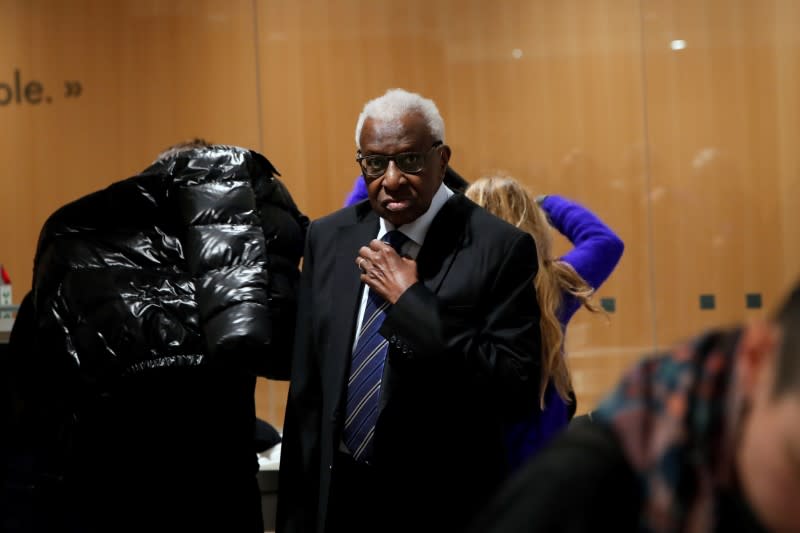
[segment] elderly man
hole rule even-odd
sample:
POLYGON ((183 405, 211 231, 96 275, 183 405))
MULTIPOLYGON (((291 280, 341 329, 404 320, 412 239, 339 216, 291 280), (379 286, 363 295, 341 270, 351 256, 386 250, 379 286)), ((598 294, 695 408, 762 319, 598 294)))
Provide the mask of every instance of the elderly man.
POLYGON ((350 206, 314 222, 309 227, 301 282, 298 327, 282 450, 278 518, 278 532, 322 531, 458 531, 505 477, 507 469, 501 427, 535 404, 539 374, 539 314, 533 282, 538 266, 533 238, 491 215, 442 183, 451 152, 444 139, 444 123, 433 101, 397 88, 366 104, 356 126, 357 159, 367 184, 369 201, 350 206))

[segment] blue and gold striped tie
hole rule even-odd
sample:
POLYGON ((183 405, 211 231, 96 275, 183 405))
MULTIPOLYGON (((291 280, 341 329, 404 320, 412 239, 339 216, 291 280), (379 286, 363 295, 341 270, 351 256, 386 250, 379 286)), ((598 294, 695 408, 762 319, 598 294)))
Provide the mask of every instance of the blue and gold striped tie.
MULTIPOLYGON (((343 441, 357 462, 369 462, 372 456, 372 443, 377 416, 381 382, 388 342, 379 332, 390 304, 370 288, 366 306, 351 362, 347 392, 346 409, 347 417, 344 424, 343 441)), ((386 233, 382 239, 393 247, 400 253, 402 247, 409 239, 401 231, 394 230, 386 233)))

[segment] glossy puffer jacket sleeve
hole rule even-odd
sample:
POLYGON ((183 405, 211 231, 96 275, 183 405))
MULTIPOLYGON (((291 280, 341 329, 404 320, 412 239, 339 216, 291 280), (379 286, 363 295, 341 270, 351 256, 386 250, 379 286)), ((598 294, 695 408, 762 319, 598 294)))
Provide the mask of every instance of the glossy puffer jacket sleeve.
POLYGON ((184 239, 186 262, 195 286, 195 297, 209 358, 240 358, 245 366, 252 365, 259 352, 269 345, 272 331, 267 309, 268 303, 265 239, 255 212, 255 196, 248 182, 226 179, 217 179, 208 182, 179 187, 177 194, 182 221, 187 227, 184 239))
POLYGON ((208 173, 209 180, 203 181, 195 176, 179 187, 178 195, 183 223, 187 226, 185 253, 189 269, 195 279, 197 304, 210 358, 225 357, 245 366, 257 374, 276 379, 288 379, 291 342, 293 336, 299 261, 308 220, 297 208, 288 190, 275 176, 277 170, 260 154, 249 152, 242 162, 248 172, 241 176, 236 165, 231 172, 208 173))
POLYGON ((261 180, 254 184, 258 210, 266 243, 268 282, 268 309, 272 332, 270 344, 270 354, 282 354, 276 357, 258 358, 256 371, 259 375, 277 379, 289 379, 292 348, 294 343, 298 292, 300 280, 299 262, 302 256, 309 220, 297 207, 288 189, 276 176, 269 180, 261 180))

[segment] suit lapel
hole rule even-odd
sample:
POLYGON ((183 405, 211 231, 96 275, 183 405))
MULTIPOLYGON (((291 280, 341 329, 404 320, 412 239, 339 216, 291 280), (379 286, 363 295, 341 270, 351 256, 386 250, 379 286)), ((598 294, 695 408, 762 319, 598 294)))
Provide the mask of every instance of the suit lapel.
POLYGON ((447 201, 433 220, 417 259, 418 274, 421 280, 432 292, 437 293, 442 284, 459 252, 468 242, 469 237, 466 226, 467 215, 474 204, 461 194, 456 194, 447 201))
POLYGON ((335 241, 336 257, 334 264, 333 278, 337 288, 336 295, 342 300, 336 304, 337 313, 332 322, 332 344, 328 353, 333 356, 330 362, 332 384, 336 382, 337 386, 333 391, 336 395, 331 404, 335 411, 343 395, 350 358, 359 305, 362 292, 362 285, 359 272, 354 262, 360 247, 366 245, 377 236, 378 228, 378 216, 370 210, 362 219, 352 225, 341 227, 335 241))

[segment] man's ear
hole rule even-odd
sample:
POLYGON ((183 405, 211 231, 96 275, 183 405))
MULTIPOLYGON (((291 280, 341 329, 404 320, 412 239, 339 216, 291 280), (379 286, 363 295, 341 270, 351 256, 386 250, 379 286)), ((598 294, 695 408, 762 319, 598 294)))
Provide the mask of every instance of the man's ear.
POLYGON ((759 384, 771 385, 771 381, 763 382, 772 379, 771 371, 779 344, 780 334, 778 327, 762 320, 750 322, 744 329, 737 353, 737 360, 739 385, 746 397, 752 397, 759 384))
POLYGON ((440 171, 443 179, 451 156, 451 150, 449 146, 445 144, 440 147, 439 151, 441 155, 439 162, 440 162, 440 171))

